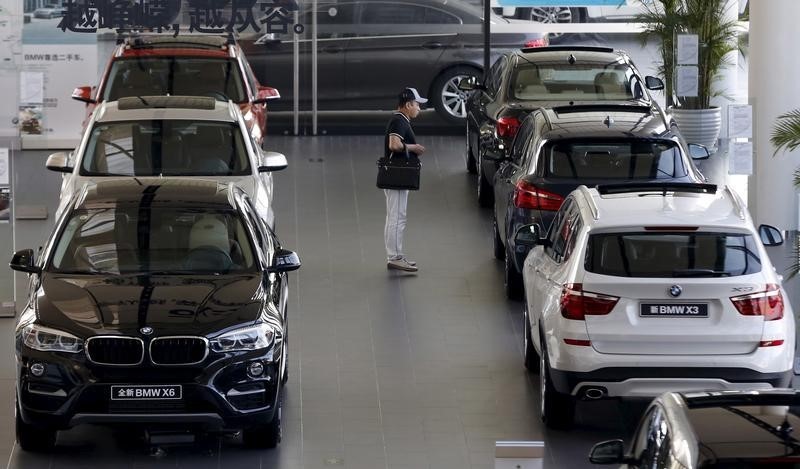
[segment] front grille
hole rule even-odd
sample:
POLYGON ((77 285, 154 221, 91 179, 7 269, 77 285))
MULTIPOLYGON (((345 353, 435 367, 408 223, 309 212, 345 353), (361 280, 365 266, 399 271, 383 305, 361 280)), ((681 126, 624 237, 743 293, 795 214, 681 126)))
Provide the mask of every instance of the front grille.
POLYGON ((157 365, 188 365, 200 363, 205 359, 208 351, 208 345, 206 339, 199 337, 162 337, 153 339, 150 345, 150 357, 152 362, 157 365))
POLYGON ((102 365, 137 365, 142 363, 144 355, 144 345, 141 339, 129 337, 119 337, 102 336, 98 337, 92 337, 88 339, 86 348, 87 356, 91 362, 102 365))

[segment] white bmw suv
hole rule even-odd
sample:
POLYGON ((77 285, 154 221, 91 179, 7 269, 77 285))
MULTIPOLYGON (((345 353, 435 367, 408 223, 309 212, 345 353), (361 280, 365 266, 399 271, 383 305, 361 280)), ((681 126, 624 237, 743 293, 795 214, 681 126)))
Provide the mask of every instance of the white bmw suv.
POLYGON ((518 230, 515 242, 534 246, 524 263, 525 309, 525 366, 540 375, 542 418, 549 427, 562 428, 572 425, 576 398, 589 400, 618 397, 652 397, 667 391, 748 390, 786 387, 791 383, 795 344, 795 318, 781 286, 781 279, 772 266, 763 245, 778 245, 784 241, 779 230, 764 224, 757 231, 741 199, 728 188, 721 190, 710 184, 676 183, 652 183, 645 185, 608 185, 590 189, 583 185, 569 195, 555 217, 546 236, 541 238, 537 225, 527 225, 518 230))
POLYGON ((274 213, 271 205, 273 189, 271 172, 283 169, 288 165, 285 156, 279 153, 263 151, 251 135, 238 105, 208 97, 164 96, 121 97, 118 101, 102 103, 94 113, 76 150, 70 153, 61 152, 50 155, 45 165, 48 169, 64 173, 57 218, 73 195, 86 183, 121 177, 177 177, 209 179, 222 183, 234 183, 247 193, 258 213, 270 226, 274 228, 274 213))

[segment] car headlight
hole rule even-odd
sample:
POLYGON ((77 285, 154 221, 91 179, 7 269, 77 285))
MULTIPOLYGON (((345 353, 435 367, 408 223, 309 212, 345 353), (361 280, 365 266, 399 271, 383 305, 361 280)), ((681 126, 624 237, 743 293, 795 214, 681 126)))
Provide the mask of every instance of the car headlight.
POLYGON ((61 331, 34 324, 30 324, 23 328, 22 335, 23 342, 28 348, 46 352, 58 352, 77 353, 83 351, 83 341, 75 336, 66 332, 61 331))
POLYGON ((273 327, 266 323, 262 323, 254 326, 238 329, 221 335, 210 340, 211 349, 216 352, 248 351, 267 348, 272 345, 275 335, 275 331, 273 327))

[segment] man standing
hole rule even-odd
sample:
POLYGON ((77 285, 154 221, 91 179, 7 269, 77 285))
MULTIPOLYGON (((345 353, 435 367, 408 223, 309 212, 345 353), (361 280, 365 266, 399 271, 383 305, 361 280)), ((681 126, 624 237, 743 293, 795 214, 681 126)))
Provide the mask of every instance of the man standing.
MULTIPOLYGON (((385 156, 417 158, 425 152, 425 147, 416 143, 415 135, 410 123, 411 119, 416 118, 420 111, 420 104, 426 103, 427 99, 421 97, 415 88, 406 88, 399 95, 398 106, 387 127, 385 138, 385 156)), ((403 252, 403 236, 406 224, 406 209, 409 190, 400 190, 384 189, 387 205, 387 214, 384 233, 387 256, 387 268, 411 272, 416 272, 418 268, 416 263, 406 258, 403 252)))

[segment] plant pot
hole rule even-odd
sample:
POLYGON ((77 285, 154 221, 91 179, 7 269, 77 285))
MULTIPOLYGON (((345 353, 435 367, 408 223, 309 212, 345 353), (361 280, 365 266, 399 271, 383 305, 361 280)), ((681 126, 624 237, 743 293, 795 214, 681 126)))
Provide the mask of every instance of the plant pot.
POLYGON ((678 126, 680 132, 688 143, 695 143, 704 145, 711 150, 715 147, 718 139, 721 127, 721 110, 717 107, 709 109, 695 109, 671 108, 670 112, 678 126))

